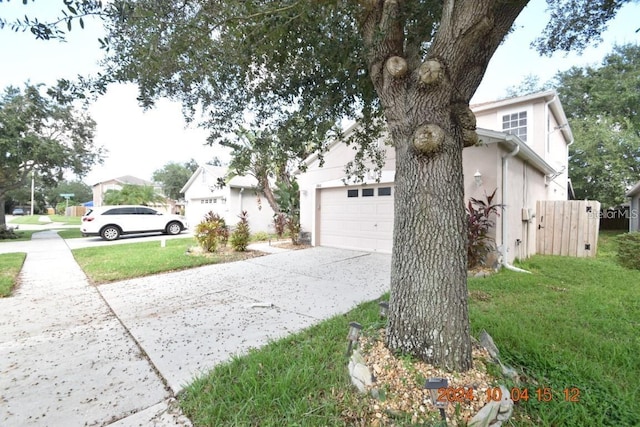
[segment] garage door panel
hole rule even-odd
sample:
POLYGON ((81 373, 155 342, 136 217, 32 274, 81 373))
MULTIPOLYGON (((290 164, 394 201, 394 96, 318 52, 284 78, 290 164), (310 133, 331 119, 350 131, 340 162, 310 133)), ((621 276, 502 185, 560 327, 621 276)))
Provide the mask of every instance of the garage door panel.
POLYGON ((374 197, 347 197, 347 188, 324 189, 320 191, 320 216, 319 245, 330 246, 351 249, 390 253, 392 248, 393 218, 393 196, 377 196, 379 187, 389 187, 389 185, 382 185, 377 187, 365 187, 374 189, 374 197))

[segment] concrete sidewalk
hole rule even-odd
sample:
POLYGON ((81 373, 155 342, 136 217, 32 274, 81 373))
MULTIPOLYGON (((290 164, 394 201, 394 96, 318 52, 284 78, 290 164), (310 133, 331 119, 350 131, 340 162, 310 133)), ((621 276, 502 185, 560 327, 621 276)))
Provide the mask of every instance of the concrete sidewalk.
MULTIPOLYGON (((105 425, 140 412, 147 418, 144 425, 175 425, 189 420, 170 410, 171 392, 123 325, 107 305, 95 287, 89 284, 64 241, 53 230, 34 234, 32 242, 21 242, 20 247, 28 254, 19 278, 20 286, 12 297, 0 300, 0 426, 66 426, 105 425)), ((127 422, 121 425, 138 425, 127 422)))
POLYGON ((48 426, 107 425, 118 419, 117 426, 189 424, 171 403, 171 398, 195 377, 238 354, 347 311, 359 303, 377 298, 388 289, 390 256, 321 247, 273 254, 240 262, 208 266, 92 287, 76 264, 65 242, 54 231, 35 235, 37 239, 25 246, 28 256, 21 277, 21 287, 13 297, 0 301, 0 426, 37 425, 48 426))

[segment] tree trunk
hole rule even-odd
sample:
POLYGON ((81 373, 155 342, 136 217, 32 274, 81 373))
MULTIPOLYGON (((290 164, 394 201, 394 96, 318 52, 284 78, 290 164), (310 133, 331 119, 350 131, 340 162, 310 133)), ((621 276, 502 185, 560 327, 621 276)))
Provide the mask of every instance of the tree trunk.
POLYGON ((452 370, 464 371, 471 368, 471 350, 469 322, 467 311, 466 228, 462 166, 462 151, 452 136, 447 136, 445 145, 449 147, 439 155, 426 161, 406 141, 396 148, 395 201, 395 218, 393 244, 390 310, 386 344, 392 349, 413 355, 430 363, 452 370))
POLYGON ((281 211, 269 182, 268 175, 265 173, 257 177, 258 182, 258 186, 260 190, 263 194, 269 205, 276 215, 282 212, 281 211))
POLYGON ((0 196, 0 229, 2 229, 6 228, 6 218, 5 205, 5 201, 4 196, 0 196))
MULTIPOLYGON (((469 107, 469 102, 480 83, 490 59, 527 1, 517 0, 506 2, 499 0, 458 1, 446 0, 442 3, 441 17, 435 37, 423 39, 405 32, 415 24, 404 22, 409 2, 394 0, 362 0, 360 27, 366 49, 369 73, 381 103, 396 151, 395 212, 391 274, 391 294, 386 343, 390 349, 412 355, 436 366, 450 370, 465 371, 472 367, 470 332, 467 303, 466 249, 467 233, 462 164, 462 149, 478 142, 475 118, 469 107)), ((425 25, 429 26, 429 17, 425 16, 425 25)))

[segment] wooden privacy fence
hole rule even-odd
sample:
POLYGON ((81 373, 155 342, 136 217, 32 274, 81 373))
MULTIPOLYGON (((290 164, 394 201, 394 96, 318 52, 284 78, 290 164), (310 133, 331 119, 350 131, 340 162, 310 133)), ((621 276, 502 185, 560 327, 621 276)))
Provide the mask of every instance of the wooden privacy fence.
POLYGON ((600 203, 596 201, 538 201, 536 207, 537 225, 536 242, 538 254, 549 255, 557 255, 579 257, 595 257, 597 250, 597 245, 599 229, 600 203))
POLYGON ((70 206, 65 209, 65 216, 83 216, 86 212, 86 207, 82 206, 70 206))

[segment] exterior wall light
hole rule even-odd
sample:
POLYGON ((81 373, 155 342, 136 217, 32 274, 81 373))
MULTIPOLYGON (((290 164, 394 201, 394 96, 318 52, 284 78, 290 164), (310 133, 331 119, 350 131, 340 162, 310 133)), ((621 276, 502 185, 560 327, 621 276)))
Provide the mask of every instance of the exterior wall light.
POLYGON ((383 301, 379 303, 380 313, 380 317, 386 317, 388 314, 389 307, 389 303, 387 301, 383 301))
POLYGON ((354 344, 358 341, 362 327, 359 323, 355 322, 349 322, 349 330, 347 338, 349 342, 347 352, 347 357, 351 354, 354 344))
POLYGON ((479 187, 483 184, 482 175, 479 170, 476 170, 475 175, 474 173, 474 178, 476 186, 479 187))
POLYGON ((428 378, 425 384, 424 388, 429 390, 431 400, 437 409, 438 408, 442 419, 446 421, 446 416, 445 409, 447 405, 447 401, 438 400, 438 390, 444 388, 448 388, 448 380, 445 378, 440 378, 436 377, 434 378, 428 378))

